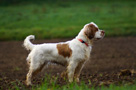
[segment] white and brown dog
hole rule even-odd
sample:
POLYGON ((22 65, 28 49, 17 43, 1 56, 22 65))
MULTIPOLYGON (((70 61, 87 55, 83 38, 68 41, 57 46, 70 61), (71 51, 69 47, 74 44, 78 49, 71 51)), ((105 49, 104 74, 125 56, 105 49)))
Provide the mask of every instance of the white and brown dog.
POLYGON ((34 36, 32 35, 28 36, 24 41, 24 45, 26 49, 31 51, 27 58, 27 63, 28 61, 30 68, 29 66, 29 71, 27 75, 26 82, 27 85, 31 85, 31 78, 40 71, 41 71, 44 66, 47 65, 48 62, 59 64, 66 66, 67 66, 67 73, 69 81, 69 82, 73 82, 73 79, 75 79, 75 81, 79 82, 79 79, 80 73, 83 67, 85 62, 90 59, 90 53, 92 49, 92 45, 94 40, 102 39, 104 37, 105 33, 104 31, 99 29, 97 25, 95 23, 91 22, 91 23, 85 25, 78 35, 77 37, 72 40, 66 42, 54 43, 35 44, 32 44, 30 41, 30 39, 34 39, 34 36))

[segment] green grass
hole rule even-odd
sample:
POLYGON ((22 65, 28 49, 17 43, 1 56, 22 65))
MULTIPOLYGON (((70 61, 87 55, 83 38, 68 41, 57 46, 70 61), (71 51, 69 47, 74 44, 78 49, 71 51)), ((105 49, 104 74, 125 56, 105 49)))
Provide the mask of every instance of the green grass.
MULTIPOLYGON (((88 86, 92 84, 86 85, 88 84, 85 84, 82 80, 80 84, 75 83, 77 82, 70 83, 66 82, 68 83, 64 85, 58 85, 57 82, 57 78, 53 77, 55 78, 51 78, 50 76, 47 76, 44 81, 41 85, 33 86, 32 86, 31 90, 136 90, 136 83, 134 84, 130 84, 128 83, 127 85, 127 83, 123 85, 117 85, 119 86, 112 84, 108 86, 102 86, 92 87, 94 86, 90 87, 88 86)), ((16 85, 15 85, 13 89, 16 90, 21 90, 19 89, 24 90, 26 90, 29 89, 23 86, 21 86, 21 88, 16 85)))
POLYGON ((93 87, 91 84, 91 83, 87 85, 87 84, 84 83, 86 82, 80 81, 80 84, 75 83, 77 82, 69 83, 66 79, 67 84, 63 85, 58 85, 57 82, 57 77, 52 78, 49 76, 47 76, 42 84, 43 85, 38 85, 35 89, 35 87, 31 90, 136 90, 136 84, 131 84, 127 83, 123 85, 119 85, 119 86, 112 84, 107 87, 108 86, 101 86, 93 87), (88 86, 91 85, 91 87, 88 86))
POLYGON ((109 2, 103 1, 83 1, 85 2, 80 1, 74 2, 70 1, 64 2, 59 2, 59 1, 54 3, 48 2, 44 2, 36 4, 37 3, 32 3, 18 4, 6 6, 0 6, 0 40, 23 40, 27 35, 34 34, 38 39, 63 38, 75 37, 84 25, 92 21, 96 23, 100 28, 105 30, 106 32, 106 36, 136 36, 136 7, 136 1, 113 1, 109 2))
POLYGON ((93 88, 95 87, 90 88, 86 85, 83 83, 80 85, 75 84, 77 83, 71 83, 73 84, 69 84, 61 87, 57 86, 59 87, 56 87, 52 86, 54 87, 49 87, 44 84, 41 86, 35 89, 32 90, 136 90, 136 85, 132 85, 122 86, 111 85, 108 87, 104 86, 100 87, 97 87, 93 88))

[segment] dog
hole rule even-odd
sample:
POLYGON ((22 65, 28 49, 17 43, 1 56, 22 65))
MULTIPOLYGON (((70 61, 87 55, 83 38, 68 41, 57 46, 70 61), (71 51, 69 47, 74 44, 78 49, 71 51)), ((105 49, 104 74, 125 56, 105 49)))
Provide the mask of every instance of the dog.
POLYGON ((35 44, 32 44, 30 40, 35 38, 34 35, 28 35, 24 41, 24 47, 28 50, 30 50, 30 52, 26 60, 29 65, 29 69, 28 73, 26 77, 26 84, 28 85, 32 85, 31 81, 32 77, 41 71, 43 67, 47 65, 49 62, 52 63, 61 64, 59 65, 67 66, 67 74, 69 82, 73 82, 74 79, 77 82, 79 82, 79 78, 80 74, 85 62, 89 60, 90 56, 90 53, 92 49, 93 42, 103 38, 105 35, 105 31, 99 29, 97 25, 95 23, 91 22, 92 23, 87 24, 83 27, 79 33, 75 38, 71 40, 66 42, 54 43, 35 44))

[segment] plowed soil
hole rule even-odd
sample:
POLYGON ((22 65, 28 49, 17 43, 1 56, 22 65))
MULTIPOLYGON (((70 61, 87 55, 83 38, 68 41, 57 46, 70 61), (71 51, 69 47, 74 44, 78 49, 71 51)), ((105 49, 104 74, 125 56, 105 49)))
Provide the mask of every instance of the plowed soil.
MULTIPOLYGON (((102 40, 95 42, 91 53, 91 58, 85 65, 82 71, 80 78, 80 80, 84 81, 89 87, 94 86, 108 85, 112 83, 117 84, 131 84, 135 83, 136 79, 136 72, 135 74, 136 66, 136 37, 118 37, 114 38, 112 37, 108 37, 110 38, 105 38, 102 40)), ((29 52, 24 49, 22 45, 23 41, 7 41, 3 42, 0 42, 0 90, 14 89, 15 85, 20 87, 20 89, 31 89, 31 87, 29 87, 25 86, 25 78, 28 71, 28 67, 26 62, 26 58, 29 52)), ((61 78, 61 71, 62 73, 65 69, 64 67, 56 65, 54 65, 46 68, 34 78, 33 83, 35 85, 40 84, 42 83, 44 79, 44 75, 51 75, 51 77, 58 77, 56 84, 60 85, 64 85, 67 84, 67 83, 62 76, 61 78)), ((35 40, 34 43, 60 42, 69 40, 71 39, 57 39, 53 40, 35 40)))

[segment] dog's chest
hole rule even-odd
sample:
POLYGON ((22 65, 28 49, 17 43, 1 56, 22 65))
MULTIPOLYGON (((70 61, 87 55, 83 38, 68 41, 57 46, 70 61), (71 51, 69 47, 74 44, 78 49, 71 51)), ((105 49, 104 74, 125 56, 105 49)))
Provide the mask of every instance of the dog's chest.
POLYGON ((89 59, 91 54, 92 48, 92 46, 90 46, 88 50, 87 48, 86 55, 87 55, 87 59, 89 59))
POLYGON ((76 58, 84 60, 88 60, 90 57, 90 53, 92 48, 90 47, 75 47, 73 50, 73 56, 76 58))

